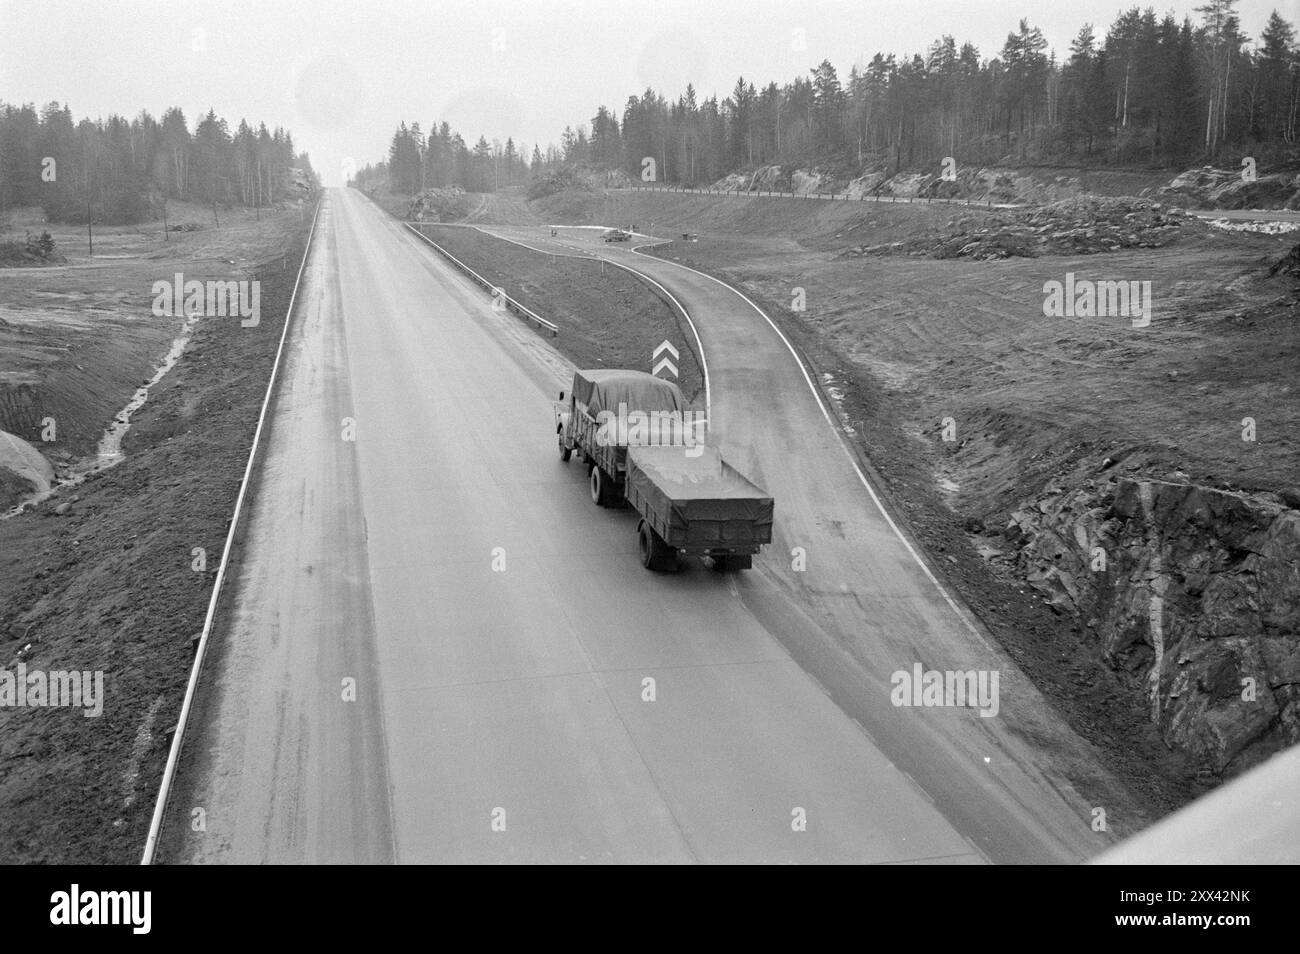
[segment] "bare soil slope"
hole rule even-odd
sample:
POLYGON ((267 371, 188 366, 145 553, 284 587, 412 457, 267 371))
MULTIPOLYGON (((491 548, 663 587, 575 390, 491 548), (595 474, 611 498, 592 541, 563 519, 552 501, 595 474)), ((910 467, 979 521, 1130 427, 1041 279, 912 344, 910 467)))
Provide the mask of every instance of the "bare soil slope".
MULTIPOLYGON (((135 863, 139 857, 167 751, 167 732, 176 722, 191 661, 190 637, 200 630, 301 252, 306 226, 294 212, 228 233, 194 236, 193 248, 203 261, 236 260, 261 282, 261 324, 243 329, 236 317, 201 320, 187 351, 149 396, 124 441, 124 462, 16 517, 0 522, 0 666, 103 671, 104 714, 86 719, 78 708, 0 708, 0 863, 135 863), (206 551, 201 566, 195 548, 206 551)), ((96 265, 65 277, 64 284, 86 300, 119 295, 137 312, 151 276, 192 264, 166 256, 147 266, 128 258, 119 270, 96 265)), ((77 366, 100 369, 106 380, 119 354, 128 353, 144 368, 156 360, 171 330, 132 338, 139 350, 95 349, 96 338, 72 337, 73 355, 55 358, 72 368, 57 389, 38 373, 32 386, 39 395, 77 394, 93 388, 71 374, 77 366)), ((126 402, 138 381, 132 376, 122 388, 109 385, 84 410, 89 437, 126 402)), ((61 332, 32 319, 27 338, 39 356, 61 332)), ((109 324, 148 329, 150 320, 114 315, 109 324)))
MULTIPOLYGON (((173 281, 176 273, 201 281, 234 278, 255 263, 283 254, 284 238, 301 224, 296 211, 254 213, 223 211, 217 227, 209 210, 174 202, 169 209, 169 224, 194 228, 164 235, 161 222, 94 230, 94 256, 90 257, 84 228, 46 225, 37 210, 21 210, 12 217, 11 229, 50 230, 66 263, 44 267, 0 268, 0 428, 36 445, 58 467, 66 468, 77 458, 93 453, 102 433, 140 385, 149 378, 182 324, 182 317, 155 317, 151 312, 154 281, 173 281)), ((17 495, 0 496, 0 512, 13 503, 17 495)))

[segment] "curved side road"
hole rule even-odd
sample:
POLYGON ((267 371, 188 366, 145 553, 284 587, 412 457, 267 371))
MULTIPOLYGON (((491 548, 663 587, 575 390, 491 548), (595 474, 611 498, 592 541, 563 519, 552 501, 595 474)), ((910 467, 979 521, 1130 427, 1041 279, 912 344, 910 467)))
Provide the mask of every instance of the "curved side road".
POLYGON ((770 586, 743 588, 744 601, 899 767, 913 777, 951 821, 993 859, 1005 861, 1079 860, 1110 846, 1110 834, 1092 831, 1093 807, 1065 780, 1066 773, 1089 780, 1092 791, 1126 794, 1089 744, 1070 730, 1031 683, 936 578, 920 554, 884 509, 797 354, 767 315, 737 289, 684 265, 604 244, 598 229, 560 228, 552 239, 547 228, 478 227, 482 230, 541 250, 602 257, 636 269, 667 286, 691 313, 709 358, 713 389, 710 437, 734 463, 772 493, 777 503, 773 546, 754 563, 770 586), (973 709, 895 707, 890 700, 892 674, 913 671, 918 663, 927 671, 997 671, 1001 701, 996 717, 982 717, 973 709))

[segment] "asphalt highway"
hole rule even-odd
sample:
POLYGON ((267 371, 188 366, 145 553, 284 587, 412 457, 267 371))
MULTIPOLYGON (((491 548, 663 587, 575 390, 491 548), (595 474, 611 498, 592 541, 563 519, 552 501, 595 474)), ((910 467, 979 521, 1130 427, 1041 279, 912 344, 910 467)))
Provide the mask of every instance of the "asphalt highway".
POLYGON ((581 465, 559 461, 549 404, 572 370, 552 348, 357 192, 330 190, 303 282, 262 468, 234 574, 229 619, 207 667, 164 832, 162 860, 177 862, 1077 862, 1110 846, 1110 836, 1092 830, 1091 806, 1059 774, 1060 758, 1107 783, 1093 756, 942 585, 881 506, 781 335, 734 291, 701 275, 621 249, 604 249, 580 230, 497 230, 506 236, 572 254, 607 255, 669 286, 695 319, 711 371, 712 435, 728 459, 776 497, 776 540, 747 573, 721 574, 692 559, 676 575, 649 574, 637 561, 634 512, 593 506, 581 465), (999 713, 892 705, 891 674, 921 664, 928 670, 998 670, 999 713))

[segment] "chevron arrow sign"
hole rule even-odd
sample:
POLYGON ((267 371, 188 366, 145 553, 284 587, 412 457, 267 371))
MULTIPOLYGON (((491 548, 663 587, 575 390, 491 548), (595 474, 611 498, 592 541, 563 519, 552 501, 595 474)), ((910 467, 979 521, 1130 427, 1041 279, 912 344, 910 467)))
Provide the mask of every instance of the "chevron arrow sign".
POLYGON ((657 375, 664 369, 669 370, 673 378, 678 377, 678 368, 672 359, 679 359, 679 352, 666 338, 660 345, 655 348, 652 357, 653 366, 652 374, 657 375), (660 354, 665 356, 660 358, 660 354))

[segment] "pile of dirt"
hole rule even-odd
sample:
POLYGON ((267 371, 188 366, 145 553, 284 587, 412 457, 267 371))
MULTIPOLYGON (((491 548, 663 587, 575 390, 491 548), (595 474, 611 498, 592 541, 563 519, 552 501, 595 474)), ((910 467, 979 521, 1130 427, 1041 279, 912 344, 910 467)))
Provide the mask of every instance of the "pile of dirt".
POLYGON ((1003 211, 992 215, 962 216, 949 221, 945 227, 907 241, 854 247, 841 253, 840 257, 902 255, 983 260, 1050 255, 1096 254, 1134 248, 1158 248, 1172 244, 1190 234, 1201 234, 1207 227, 1182 209, 1146 199, 1089 197, 1064 200, 1041 208, 1003 211))

